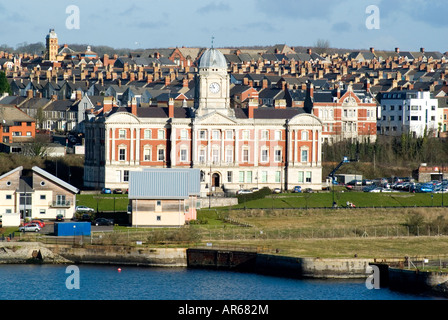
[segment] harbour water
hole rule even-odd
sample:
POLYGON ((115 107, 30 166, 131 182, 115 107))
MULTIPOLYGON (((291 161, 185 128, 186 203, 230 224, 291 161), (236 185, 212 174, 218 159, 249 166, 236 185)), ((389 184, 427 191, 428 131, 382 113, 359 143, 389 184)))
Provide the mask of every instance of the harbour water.
POLYGON ((367 290, 364 279, 348 280, 340 280, 292 279, 237 272, 180 268, 152 268, 123 266, 77 265, 77 271, 72 271, 64 265, 0 265, 0 300, 425 300, 442 299, 434 296, 409 294, 393 291, 387 288, 367 290))

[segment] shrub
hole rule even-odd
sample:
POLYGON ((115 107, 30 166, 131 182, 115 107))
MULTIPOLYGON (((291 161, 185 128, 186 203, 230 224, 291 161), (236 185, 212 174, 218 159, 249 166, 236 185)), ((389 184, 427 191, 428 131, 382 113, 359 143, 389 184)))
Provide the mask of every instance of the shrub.
POLYGON ((239 204, 248 201, 256 200, 265 198, 267 195, 272 194, 271 188, 265 187, 258 191, 248 194, 242 194, 237 196, 239 204))
POLYGON ((412 234, 416 235, 419 233, 419 229, 423 226, 424 226, 424 218, 422 214, 418 213, 411 213, 407 218, 405 224, 409 229, 410 234, 412 234))

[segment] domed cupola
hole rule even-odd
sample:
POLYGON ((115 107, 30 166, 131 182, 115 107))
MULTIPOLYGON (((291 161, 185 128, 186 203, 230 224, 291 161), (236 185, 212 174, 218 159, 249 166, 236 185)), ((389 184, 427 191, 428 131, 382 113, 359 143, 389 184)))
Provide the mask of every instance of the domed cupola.
POLYGON ((214 48, 208 48, 203 54, 200 59, 199 68, 202 69, 227 69, 227 64, 226 59, 222 53, 218 50, 214 48))

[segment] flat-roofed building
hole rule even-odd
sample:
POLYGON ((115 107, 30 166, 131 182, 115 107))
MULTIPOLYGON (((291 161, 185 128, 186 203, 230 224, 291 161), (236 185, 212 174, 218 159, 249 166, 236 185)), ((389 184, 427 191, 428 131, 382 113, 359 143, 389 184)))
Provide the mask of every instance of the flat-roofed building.
POLYGON ((196 214, 197 200, 200 194, 200 171, 197 169, 146 169, 139 172, 131 172, 129 179, 129 204, 130 222, 132 226, 161 226, 176 227, 184 225, 187 221, 196 220, 197 216, 196 214))

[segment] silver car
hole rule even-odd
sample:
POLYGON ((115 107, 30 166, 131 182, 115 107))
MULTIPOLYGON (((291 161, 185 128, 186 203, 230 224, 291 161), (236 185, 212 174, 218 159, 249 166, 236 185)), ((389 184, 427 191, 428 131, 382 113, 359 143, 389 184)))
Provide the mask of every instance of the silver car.
POLYGON ((42 229, 36 224, 31 224, 27 225, 19 227, 19 231, 22 232, 38 232, 42 229))

